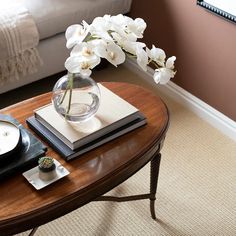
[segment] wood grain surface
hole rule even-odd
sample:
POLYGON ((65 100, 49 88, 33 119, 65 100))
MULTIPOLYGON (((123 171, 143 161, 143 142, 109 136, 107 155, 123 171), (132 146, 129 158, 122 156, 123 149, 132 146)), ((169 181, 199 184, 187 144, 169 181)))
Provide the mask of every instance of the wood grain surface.
MULTIPOLYGON (((65 162, 62 158, 49 147, 47 155, 51 156, 60 161, 70 172, 68 176, 39 191, 33 188, 20 173, 0 182, 0 235, 11 234, 21 232, 48 222, 86 204, 107 192, 131 176, 151 160, 165 136, 169 122, 169 115, 166 107, 159 97, 144 89, 138 86, 125 83, 106 82, 102 84, 138 108, 147 118, 147 125, 139 128, 123 136, 101 146, 69 162, 65 162)), ((0 113, 12 115, 27 128, 25 121, 28 117, 33 115, 33 110, 50 102, 51 100, 51 93, 47 93, 24 101, 0 110, 0 113)))

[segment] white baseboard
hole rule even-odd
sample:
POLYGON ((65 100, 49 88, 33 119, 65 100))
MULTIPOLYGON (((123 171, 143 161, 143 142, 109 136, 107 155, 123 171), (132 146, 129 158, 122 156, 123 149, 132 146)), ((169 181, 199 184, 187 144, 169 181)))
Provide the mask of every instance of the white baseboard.
MULTIPOLYGON (((226 116, 198 98, 185 90, 171 81, 169 81, 165 86, 159 86, 160 91, 172 98, 176 101, 183 105, 216 128, 226 135, 232 139, 236 141, 236 122, 226 116)), ((147 79, 148 83, 156 84, 155 83, 152 78, 154 71, 150 66, 146 72, 141 70, 134 60, 128 58, 124 66, 126 66, 135 72, 142 75, 143 77, 147 79)))

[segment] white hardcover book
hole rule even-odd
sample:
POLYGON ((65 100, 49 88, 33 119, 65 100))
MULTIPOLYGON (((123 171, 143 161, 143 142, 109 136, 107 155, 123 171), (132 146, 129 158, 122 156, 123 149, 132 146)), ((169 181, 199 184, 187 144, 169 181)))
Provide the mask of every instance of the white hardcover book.
POLYGON ((112 131, 117 129, 122 126, 138 118, 140 113, 138 109, 111 91, 102 85, 98 83, 101 93, 101 97, 99 109, 94 117, 85 122, 73 125, 73 123, 68 122, 58 114, 55 110, 53 105, 49 104, 40 108, 34 111, 35 118, 55 135, 69 147, 74 150, 112 131))

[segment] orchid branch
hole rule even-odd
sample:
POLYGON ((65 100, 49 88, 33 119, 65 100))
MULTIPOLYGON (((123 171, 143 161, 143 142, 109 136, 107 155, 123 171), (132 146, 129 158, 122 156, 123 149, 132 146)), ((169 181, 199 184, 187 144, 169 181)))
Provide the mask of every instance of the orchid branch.
POLYGON ((69 93, 69 99, 68 103, 67 114, 69 114, 71 107, 72 94, 73 86, 74 74, 69 74, 70 77, 68 81, 69 89, 70 90, 69 93))

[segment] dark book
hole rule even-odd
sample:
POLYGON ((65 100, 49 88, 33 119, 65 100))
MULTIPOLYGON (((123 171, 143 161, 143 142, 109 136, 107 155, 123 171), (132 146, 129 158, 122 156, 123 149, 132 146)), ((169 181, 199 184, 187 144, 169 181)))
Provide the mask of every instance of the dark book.
POLYGON ((93 149, 114 139, 137 128, 146 124, 146 119, 140 112, 138 118, 119 128, 110 132, 109 133, 98 138, 87 144, 80 147, 75 150, 70 149, 67 145, 60 140, 60 139, 44 126, 33 116, 27 119, 26 121, 29 127, 33 130, 43 139, 57 152, 67 161, 74 158, 79 156, 93 149))
POLYGON ((21 137, 22 143, 18 152, 11 157, 13 159, 5 163, 0 163, 0 180, 1 180, 11 175, 21 172, 21 173, 30 168, 31 168, 37 164, 39 157, 45 156, 45 154, 47 150, 46 146, 38 139, 28 130, 23 127, 23 125, 19 123, 16 119, 9 115, 0 114, 0 118, 1 120, 5 120, 13 123, 19 127, 21 133, 21 137))

